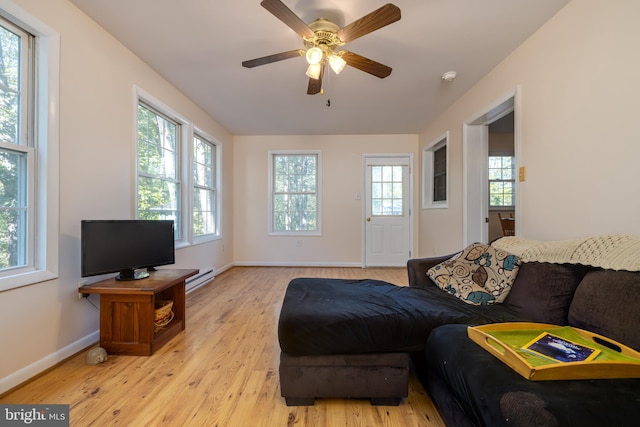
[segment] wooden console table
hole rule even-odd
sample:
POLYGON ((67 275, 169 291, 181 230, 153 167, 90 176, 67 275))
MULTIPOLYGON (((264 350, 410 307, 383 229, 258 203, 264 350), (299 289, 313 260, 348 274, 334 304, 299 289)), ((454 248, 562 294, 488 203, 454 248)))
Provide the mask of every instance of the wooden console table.
POLYGON ((119 281, 112 278, 84 286, 79 291, 84 294, 100 294, 100 344, 109 354, 128 355, 150 355, 176 335, 185 329, 185 280, 198 273, 198 269, 161 269, 150 273, 150 277, 144 279, 128 281, 119 281), (174 317, 170 323, 158 331, 154 331, 155 301, 172 300, 174 317))

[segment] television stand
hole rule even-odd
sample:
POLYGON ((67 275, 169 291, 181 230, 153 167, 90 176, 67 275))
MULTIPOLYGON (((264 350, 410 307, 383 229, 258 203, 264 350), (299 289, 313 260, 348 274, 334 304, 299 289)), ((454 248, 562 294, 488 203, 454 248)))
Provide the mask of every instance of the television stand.
POLYGON ((196 269, 161 269, 150 273, 148 278, 134 281, 120 281, 112 278, 81 287, 80 292, 84 294, 100 294, 100 346, 104 348, 108 354, 149 356, 176 335, 185 329, 185 280, 200 271, 196 269), (170 323, 158 331, 154 331, 155 301, 172 300, 174 317, 170 323))

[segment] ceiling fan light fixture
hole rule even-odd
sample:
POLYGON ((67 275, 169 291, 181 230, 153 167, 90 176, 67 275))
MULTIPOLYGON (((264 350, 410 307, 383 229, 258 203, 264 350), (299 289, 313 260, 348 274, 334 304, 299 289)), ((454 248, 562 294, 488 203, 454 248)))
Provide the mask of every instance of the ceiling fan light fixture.
POLYGON ((280 0, 262 0, 260 5, 281 21, 302 38, 304 49, 296 49, 241 62, 243 67, 250 68, 300 56, 304 56, 309 65, 306 74, 309 78, 307 94, 312 95, 322 92, 322 82, 325 72, 326 61, 336 74, 340 73, 343 69, 347 65, 382 79, 388 77, 392 71, 390 67, 349 51, 340 51, 336 53, 334 49, 338 49, 346 43, 350 42, 395 22, 401 19, 401 13, 398 7, 389 3, 360 18, 341 28, 336 24, 327 19, 321 18, 307 24, 280 0))
POLYGON ((343 70, 347 63, 346 62, 343 58, 338 55, 334 54, 328 56, 328 60, 329 64, 334 72, 338 74, 343 70))
POLYGON ((306 72, 306 75, 311 78, 316 80, 320 78, 321 68, 322 68, 320 63, 315 63, 317 64, 310 64, 306 72))
POLYGON ((314 65, 318 64, 322 61, 324 54, 322 50, 320 48, 316 47, 312 47, 307 50, 306 55, 306 59, 309 65, 314 65))

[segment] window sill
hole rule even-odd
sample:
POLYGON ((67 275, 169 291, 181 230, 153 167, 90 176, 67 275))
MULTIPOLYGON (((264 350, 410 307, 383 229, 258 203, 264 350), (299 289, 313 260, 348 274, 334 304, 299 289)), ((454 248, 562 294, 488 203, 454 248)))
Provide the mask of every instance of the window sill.
POLYGON ((448 202, 445 202, 441 203, 437 203, 427 204, 423 205, 422 209, 447 209, 448 207, 448 202))
POLYGON ((47 281, 58 278, 57 274, 50 271, 42 270, 37 270, 26 272, 0 278, 0 292, 6 291, 47 281))
POLYGON ((193 245, 197 245, 215 241, 223 239, 222 238, 222 236, 218 234, 213 235, 212 233, 212 235, 208 235, 195 237, 193 241, 193 245))

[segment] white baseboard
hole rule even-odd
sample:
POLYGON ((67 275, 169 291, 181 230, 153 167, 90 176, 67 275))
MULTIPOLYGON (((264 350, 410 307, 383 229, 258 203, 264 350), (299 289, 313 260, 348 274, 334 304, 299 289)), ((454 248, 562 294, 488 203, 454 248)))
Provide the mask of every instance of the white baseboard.
POLYGON ((99 342, 99 330, 92 333, 57 351, 5 377, 0 379, 0 394, 4 393, 9 390, 16 387, 77 353, 99 342))
POLYGON ((264 267, 335 267, 339 268, 344 267, 353 267, 362 268, 362 264, 358 262, 349 263, 329 262, 260 262, 242 261, 240 262, 235 262, 233 266, 241 266, 264 267))
POLYGON ((230 268, 234 267, 234 264, 232 263, 230 263, 220 268, 215 271, 215 275, 218 275, 224 272, 225 271, 229 270, 230 268))

